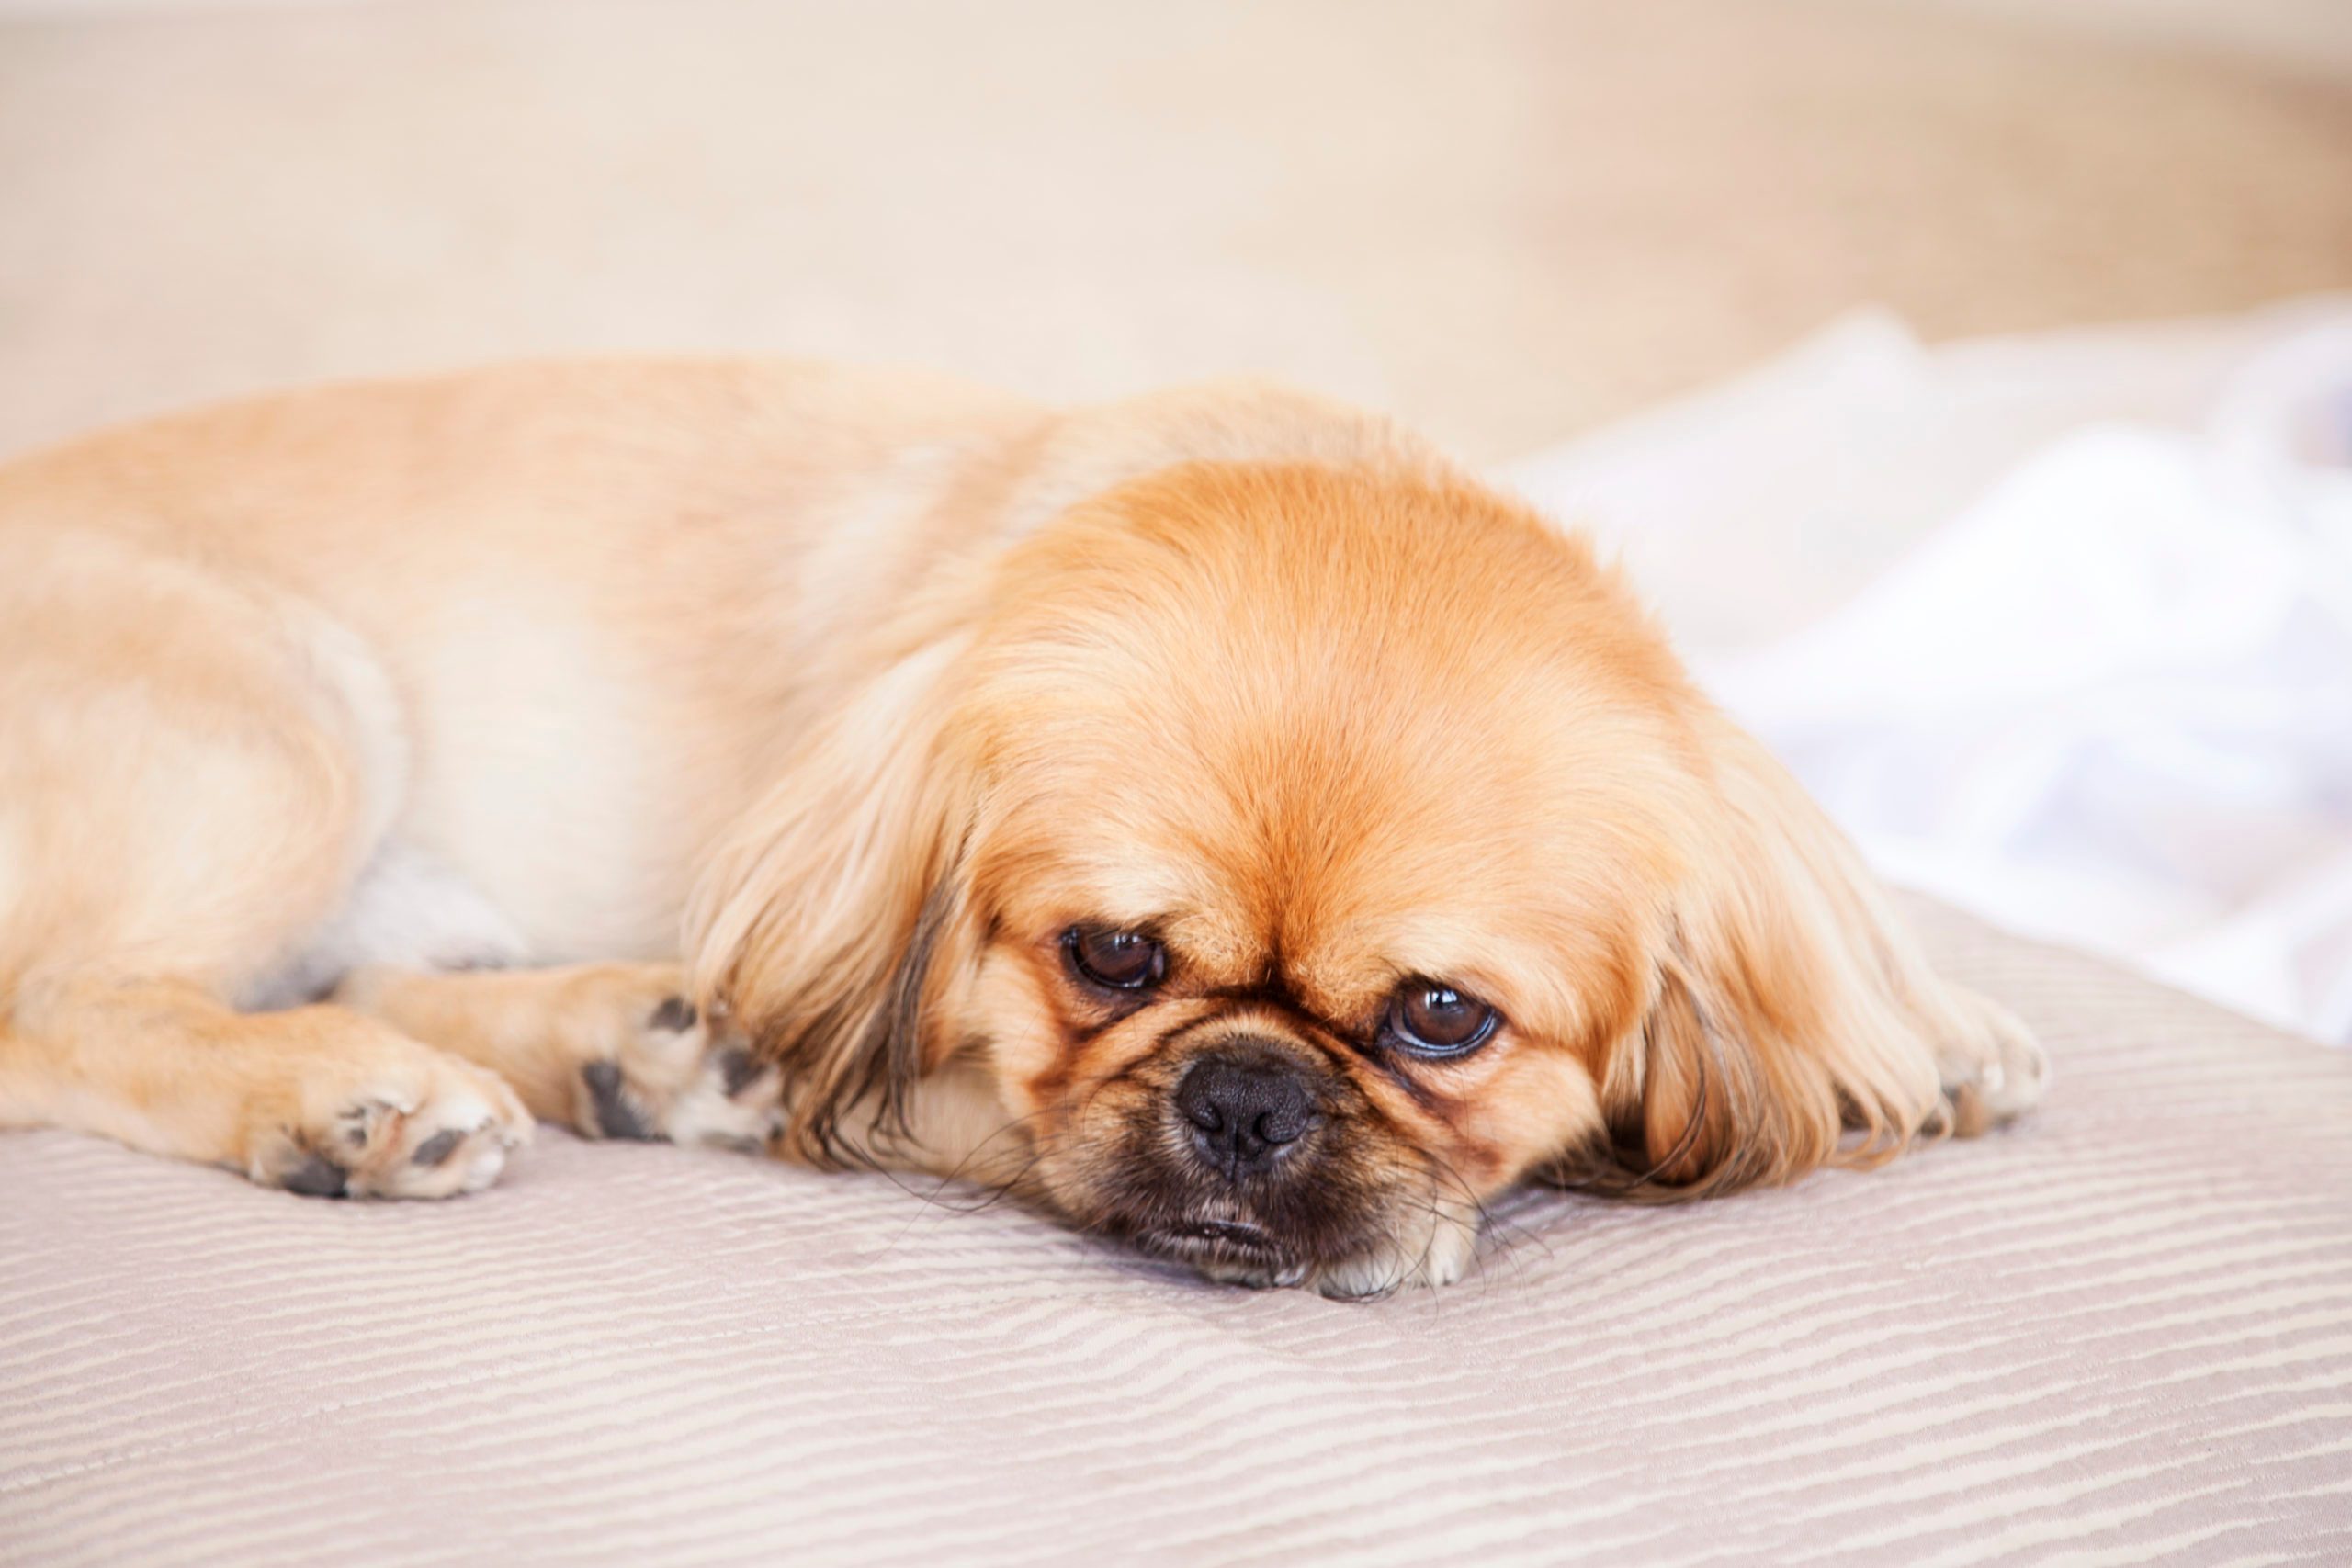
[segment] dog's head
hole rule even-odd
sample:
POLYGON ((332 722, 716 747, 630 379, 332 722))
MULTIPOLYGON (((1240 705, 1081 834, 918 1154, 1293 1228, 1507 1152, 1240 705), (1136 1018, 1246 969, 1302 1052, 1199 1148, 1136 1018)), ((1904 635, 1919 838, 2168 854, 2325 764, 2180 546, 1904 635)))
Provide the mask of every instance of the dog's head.
POLYGON ((1899 1146, 1939 1109, 1933 1037, 1957 1005, 1921 967, 1842 843, 1769 760, 1695 694, 1646 616, 1584 547, 1496 495, 1430 466, 1196 463, 1167 468, 1072 505, 1001 557, 955 626, 911 638, 842 710, 710 871, 695 916, 706 986, 787 1069, 797 1153, 843 1158, 901 1136, 926 1077, 959 1073, 987 1085, 998 1152, 1021 1151, 1012 1176, 1077 1222, 1228 1278, 1360 1293, 1458 1274, 1469 1257, 1482 1200, 1532 1172, 1634 1191, 1708 1190, 1796 1174, 1832 1156, 1899 1146))

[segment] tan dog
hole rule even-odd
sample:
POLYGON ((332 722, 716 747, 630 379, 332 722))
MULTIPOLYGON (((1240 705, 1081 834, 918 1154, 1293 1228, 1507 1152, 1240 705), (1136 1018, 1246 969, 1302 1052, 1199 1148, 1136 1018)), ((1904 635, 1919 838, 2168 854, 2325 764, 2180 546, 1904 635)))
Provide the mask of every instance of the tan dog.
POLYGON ((1360 1294, 1463 1272, 1485 1198, 1532 1174, 1640 1194, 1708 1193, 1887 1155, 1928 1131, 1973 1132, 2038 1097, 2042 1058, 2013 1018, 1931 974, 1849 850, 1774 763, 1695 693, 1632 596, 1589 552, 1381 422, 1289 393, 1224 387, 1069 413, 917 380, 769 365, 537 367, 291 395, 109 434, 0 468, 0 1125, 70 1126, 309 1193, 432 1197, 485 1186, 537 1116, 595 1134, 763 1145, 809 1162, 875 1161, 1009 1184, 1069 1218, 1229 1278, 1360 1294))

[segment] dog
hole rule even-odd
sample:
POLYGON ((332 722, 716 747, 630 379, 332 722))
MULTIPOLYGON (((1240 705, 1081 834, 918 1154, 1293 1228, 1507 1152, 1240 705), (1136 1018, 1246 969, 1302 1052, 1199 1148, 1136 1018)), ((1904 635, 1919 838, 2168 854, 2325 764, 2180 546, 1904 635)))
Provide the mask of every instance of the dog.
POLYGON ((487 1187, 542 1120, 595 1137, 668 1139, 974 1179, 1220 1280, 1363 1297, 1464 1274, 1488 1198, 1531 1178, 1646 1199, 1724 1193, 2006 1122, 2042 1092, 2044 1056, 2015 1017, 1935 974, 1851 849, 1780 767, 1700 694, 1627 585, 1590 550, 1383 419, 1271 386, 1221 385, 1068 411, 918 377, 780 363, 537 365, 296 392, 105 433, 0 466, 0 1126, 72 1128, 307 1195, 427 1199, 487 1187))

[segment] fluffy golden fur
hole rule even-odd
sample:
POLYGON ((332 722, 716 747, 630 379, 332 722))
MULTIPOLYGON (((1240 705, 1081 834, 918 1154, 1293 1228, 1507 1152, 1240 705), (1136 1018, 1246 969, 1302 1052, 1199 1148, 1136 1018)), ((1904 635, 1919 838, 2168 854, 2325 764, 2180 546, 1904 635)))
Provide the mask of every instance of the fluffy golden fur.
POLYGON ((2042 1060, 2014 1019, 1932 975, 1849 849, 1771 760, 1697 694, 1626 587, 1589 552, 1382 421, 1276 389, 1225 386, 1066 412, 910 378, 720 363, 536 367, 295 394, 106 434, 0 468, 0 1124, 72 1126, 308 1191, 433 1196, 485 1185, 537 1117, 598 1134, 756 1145, 818 1164, 884 1163, 1009 1185, 1071 1219, 1234 1279, 1361 1294, 1461 1274, 1486 1198, 1532 1175, 1646 1197, 1709 1193, 1887 1156, 1932 1131, 1974 1132, 2034 1100, 2042 1060), (1441 1051, 1398 1018, 1484 1019, 1474 1041, 1441 1051), (1096 951, 1149 967, 1106 984, 1096 951))

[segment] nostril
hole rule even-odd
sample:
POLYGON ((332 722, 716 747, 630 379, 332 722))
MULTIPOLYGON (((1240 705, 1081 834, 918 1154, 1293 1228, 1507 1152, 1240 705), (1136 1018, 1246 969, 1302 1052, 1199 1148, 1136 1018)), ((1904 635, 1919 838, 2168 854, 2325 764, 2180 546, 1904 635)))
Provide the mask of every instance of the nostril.
POLYGON ((1225 1103, 1232 1097, 1227 1076, 1218 1070, 1219 1063, 1210 1061, 1196 1065, 1181 1082, 1176 1097, 1179 1111, 1191 1124, 1204 1134, 1214 1135, 1223 1133, 1227 1125, 1225 1103))
POLYGON ((1280 1070, 1259 1076, 1251 1085, 1247 1105, 1250 1131, 1262 1144, 1277 1147, 1295 1142, 1313 1126, 1319 1113, 1312 1086, 1298 1072, 1280 1070))
POLYGON ((1303 1104, 1265 1111, 1257 1119, 1253 1129, 1257 1136, 1268 1145, 1280 1145, 1294 1142, 1306 1131, 1313 1119, 1311 1110, 1303 1104))
POLYGON ((1305 1117, 1259 1117, 1259 1137, 1273 1145, 1284 1143, 1298 1143, 1298 1136, 1308 1131, 1305 1117))

